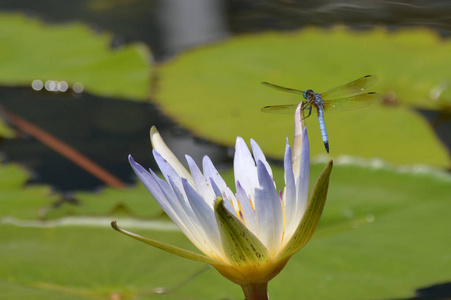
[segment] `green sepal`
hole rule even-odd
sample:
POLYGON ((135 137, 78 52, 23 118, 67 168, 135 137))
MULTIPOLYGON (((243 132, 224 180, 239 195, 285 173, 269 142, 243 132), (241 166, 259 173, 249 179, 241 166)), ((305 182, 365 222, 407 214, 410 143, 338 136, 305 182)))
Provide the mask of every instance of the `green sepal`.
POLYGON ((225 254, 231 263, 238 266, 255 265, 261 265, 269 261, 269 256, 268 251, 262 243, 240 220, 229 212, 224 206, 222 197, 218 197, 215 202, 214 210, 221 237, 222 244, 225 254))
POLYGON ((176 255, 185 258, 195 261, 209 264, 213 266, 228 266, 222 262, 204 255, 193 252, 171 245, 158 241, 146 238, 137 234, 131 232, 123 229, 117 226, 117 221, 112 221, 111 225, 114 229, 123 234, 145 243, 154 247, 176 255))
POLYGON ((332 159, 319 176, 303 217, 295 232, 287 244, 278 257, 279 260, 284 260, 290 257, 306 245, 313 235, 318 225, 326 202, 330 176, 333 164, 332 159))

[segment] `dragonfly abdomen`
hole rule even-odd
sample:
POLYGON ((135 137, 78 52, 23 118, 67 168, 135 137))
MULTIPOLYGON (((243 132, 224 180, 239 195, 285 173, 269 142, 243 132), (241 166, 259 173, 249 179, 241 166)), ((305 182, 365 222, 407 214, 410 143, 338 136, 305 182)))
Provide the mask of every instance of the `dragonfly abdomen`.
POLYGON ((322 139, 327 153, 329 153, 329 145, 327 132, 325 122, 324 115, 324 111, 322 106, 320 105, 318 106, 317 107, 317 112, 318 118, 321 134, 322 139))

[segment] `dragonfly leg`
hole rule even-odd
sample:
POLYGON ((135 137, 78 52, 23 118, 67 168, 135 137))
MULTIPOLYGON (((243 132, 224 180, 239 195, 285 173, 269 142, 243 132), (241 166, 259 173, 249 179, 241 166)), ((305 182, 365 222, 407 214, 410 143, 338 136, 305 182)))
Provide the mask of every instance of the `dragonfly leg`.
POLYGON ((309 117, 311 115, 312 107, 308 102, 304 102, 302 105, 301 110, 302 114, 302 118, 304 119, 309 117))

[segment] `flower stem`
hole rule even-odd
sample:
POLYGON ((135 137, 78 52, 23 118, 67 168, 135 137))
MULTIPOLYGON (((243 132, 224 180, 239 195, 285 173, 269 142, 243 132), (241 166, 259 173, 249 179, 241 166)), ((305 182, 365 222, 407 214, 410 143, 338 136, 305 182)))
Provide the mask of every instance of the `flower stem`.
POLYGON ((260 283, 258 284, 252 284, 244 286, 242 286, 243 291, 245 296, 245 300, 269 300, 269 298, 267 290, 267 283, 260 283))

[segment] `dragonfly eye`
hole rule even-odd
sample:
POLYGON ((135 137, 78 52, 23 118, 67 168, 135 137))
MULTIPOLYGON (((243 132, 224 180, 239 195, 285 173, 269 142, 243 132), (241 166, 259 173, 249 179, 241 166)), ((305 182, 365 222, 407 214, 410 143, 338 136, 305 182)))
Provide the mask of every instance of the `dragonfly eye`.
POLYGON ((306 100, 311 101, 314 97, 314 91, 310 89, 306 90, 305 90, 303 94, 303 96, 306 100))

